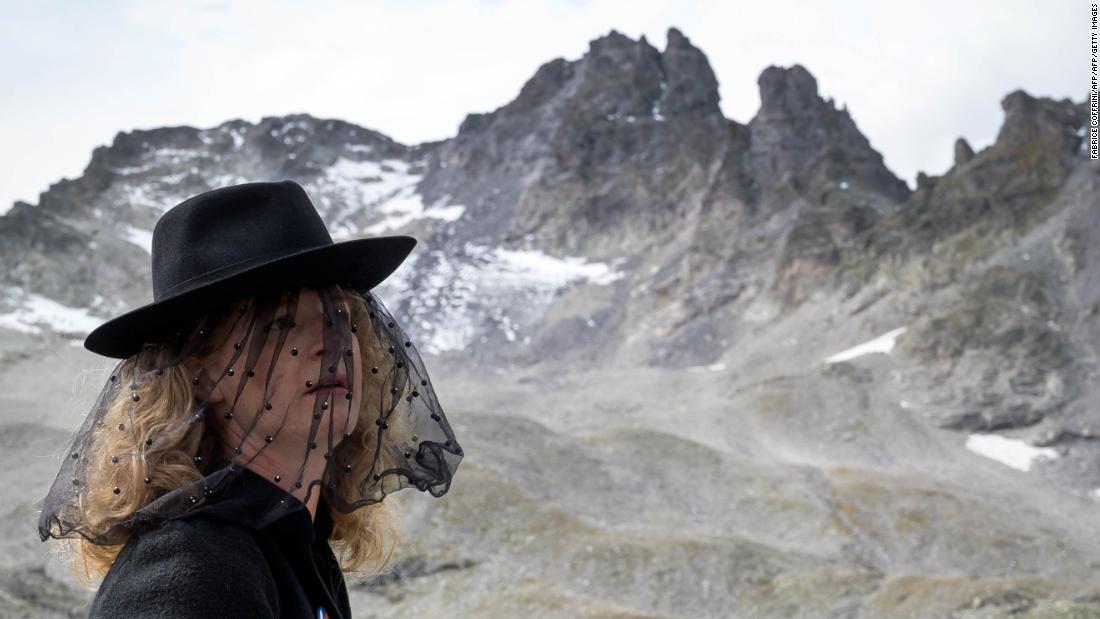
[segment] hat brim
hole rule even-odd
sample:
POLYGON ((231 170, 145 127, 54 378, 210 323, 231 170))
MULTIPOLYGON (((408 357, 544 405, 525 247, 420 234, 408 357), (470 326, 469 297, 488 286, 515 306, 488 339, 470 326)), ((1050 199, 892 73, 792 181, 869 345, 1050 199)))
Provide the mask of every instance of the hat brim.
POLYGON ((83 347, 92 352, 109 358, 124 359, 140 351, 145 343, 162 341, 185 320, 193 319, 207 309, 281 287, 341 283, 368 290, 379 284, 395 271, 408 256, 416 244, 416 239, 404 234, 351 240, 302 251, 297 253, 240 265, 207 275, 198 282, 190 282, 186 291, 140 307, 107 321, 87 335, 83 347))

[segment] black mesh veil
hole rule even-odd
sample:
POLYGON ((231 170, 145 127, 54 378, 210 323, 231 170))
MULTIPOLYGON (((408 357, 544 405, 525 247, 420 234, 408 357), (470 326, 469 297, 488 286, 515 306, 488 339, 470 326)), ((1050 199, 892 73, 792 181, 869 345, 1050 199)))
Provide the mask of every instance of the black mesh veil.
POLYGON ((438 402, 417 349, 374 293, 347 284, 294 287, 240 299, 211 310, 160 343, 147 343, 141 352, 118 363, 62 459, 60 470, 44 500, 38 528, 42 539, 82 537, 96 544, 123 544, 133 530, 183 515, 218 496, 247 466, 287 492, 260 519, 275 519, 319 494, 330 507, 345 513, 383 500, 388 494, 411 486, 437 497, 446 493, 463 454, 438 402))

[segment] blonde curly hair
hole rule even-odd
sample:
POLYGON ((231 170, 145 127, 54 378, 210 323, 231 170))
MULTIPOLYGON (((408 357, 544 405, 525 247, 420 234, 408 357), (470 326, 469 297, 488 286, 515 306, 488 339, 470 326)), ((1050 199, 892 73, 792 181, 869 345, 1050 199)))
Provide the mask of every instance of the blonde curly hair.
MULTIPOLYGON (((87 493, 75 507, 94 533, 106 531, 158 497, 204 477, 194 460, 203 437, 204 424, 186 424, 182 431, 177 429, 179 416, 189 414, 194 404, 192 382, 183 365, 164 364, 177 352, 165 344, 148 347, 121 362, 117 378, 123 385, 148 368, 163 368, 163 374, 140 385, 140 400, 136 407, 129 392, 112 389, 104 423, 111 424, 125 418, 138 437, 157 436, 156 446, 130 459, 127 466, 120 466, 108 455, 129 450, 131 433, 103 433, 102 443, 96 451, 94 464, 88 470, 90 485, 106 488, 119 487, 120 493, 87 493)), ((399 540, 398 524, 403 512, 391 496, 389 501, 376 502, 346 513, 328 507, 334 525, 328 540, 344 571, 367 576, 380 573, 389 567, 399 540)), ((125 544, 98 545, 82 537, 58 540, 60 553, 70 564, 77 581, 90 592, 97 589, 96 581, 104 578, 125 544)), ((359 366, 367 394, 382 388, 382 375, 364 369, 393 363, 369 328, 359 328, 357 334, 363 358, 359 366)), ((371 453, 369 423, 360 423, 337 449, 371 453)), ((371 321, 361 295, 348 294, 350 318, 364 326, 371 321)), ((216 353, 211 343, 195 353, 194 359, 203 363, 216 353)), ((372 398, 364 397, 359 419, 368 420, 378 412, 366 410, 372 398)), ((216 336, 205 341, 221 341, 216 336)), ((228 328, 224 322, 218 330, 228 328)))

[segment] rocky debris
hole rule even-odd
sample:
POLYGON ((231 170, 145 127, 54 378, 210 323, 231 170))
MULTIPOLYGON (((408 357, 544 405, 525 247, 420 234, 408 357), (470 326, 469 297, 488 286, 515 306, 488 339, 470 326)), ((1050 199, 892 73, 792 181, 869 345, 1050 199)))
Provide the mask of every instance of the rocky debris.
POLYGON ((39 564, 27 567, 9 568, 0 569, 0 616, 11 617, 39 617, 45 619, 87 617, 88 594, 55 581, 39 564))
POLYGON ((945 427, 980 432, 988 432, 1034 425, 1048 415, 1055 414, 1080 395, 1077 387, 1084 376, 1074 362, 1075 357, 1068 333, 1058 325, 1066 323, 1059 300, 1060 292, 1053 283, 1028 272, 1004 266, 996 266, 977 274, 959 287, 955 297, 917 319, 903 345, 905 352, 928 373, 930 381, 949 386, 938 393, 948 413, 937 421, 945 427))

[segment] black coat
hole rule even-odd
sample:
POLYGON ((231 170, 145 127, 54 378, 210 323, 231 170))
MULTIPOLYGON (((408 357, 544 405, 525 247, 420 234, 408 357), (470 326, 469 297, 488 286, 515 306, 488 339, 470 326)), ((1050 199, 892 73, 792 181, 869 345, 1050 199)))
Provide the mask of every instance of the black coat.
POLYGON ((323 498, 318 503, 316 523, 303 505, 268 523, 261 521, 255 506, 269 504, 273 497, 285 496, 285 491, 246 467, 219 499, 190 511, 187 515, 131 536, 105 577, 91 605, 89 618, 170 618, 175 619, 233 617, 316 619, 321 606, 329 619, 350 619, 351 614, 344 577, 327 541, 333 525, 323 498))

